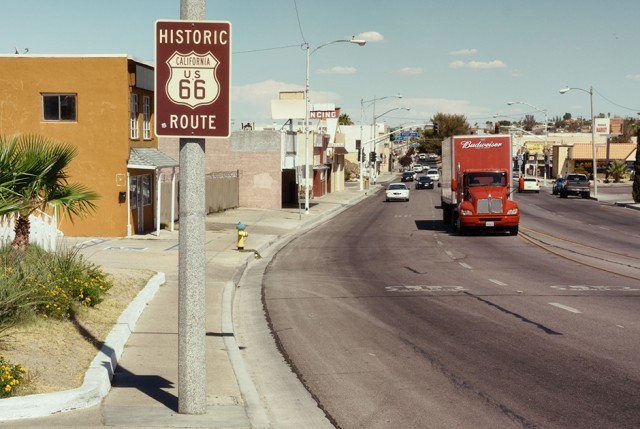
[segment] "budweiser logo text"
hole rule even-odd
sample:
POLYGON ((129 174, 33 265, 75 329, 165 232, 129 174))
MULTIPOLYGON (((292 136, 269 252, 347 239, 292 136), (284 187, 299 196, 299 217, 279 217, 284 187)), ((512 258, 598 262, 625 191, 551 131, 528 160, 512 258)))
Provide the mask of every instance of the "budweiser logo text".
POLYGON ((471 148, 482 149, 486 149, 498 147, 500 147, 504 144, 501 142, 489 142, 481 141, 477 142, 469 141, 464 141, 462 142, 461 143, 461 148, 464 149, 471 148))

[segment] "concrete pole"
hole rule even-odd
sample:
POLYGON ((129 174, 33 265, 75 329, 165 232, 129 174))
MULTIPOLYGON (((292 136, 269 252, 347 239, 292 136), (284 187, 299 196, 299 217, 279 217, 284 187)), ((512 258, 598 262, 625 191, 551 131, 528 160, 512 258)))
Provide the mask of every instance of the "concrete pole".
MULTIPOLYGON (((180 138, 179 164, 180 168, 179 196, 180 200, 179 209, 180 228, 179 235, 178 362, 178 411, 182 414, 206 414, 206 405, 205 325, 205 161, 205 140, 201 138, 180 138)), ((185 20, 206 20, 206 0, 180 0, 180 19, 185 20)))

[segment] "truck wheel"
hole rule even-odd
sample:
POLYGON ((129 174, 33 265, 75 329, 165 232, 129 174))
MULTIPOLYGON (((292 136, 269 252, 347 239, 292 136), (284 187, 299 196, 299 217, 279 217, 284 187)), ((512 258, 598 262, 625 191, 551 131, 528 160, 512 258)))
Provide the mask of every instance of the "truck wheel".
POLYGON ((443 203, 442 202, 443 214, 443 221, 446 225, 450 225, 451 223, 451 205, 443 203))
POLYGON ((450 222, 450 226, 451 225, 454 232, 457 232, 458 230, 458 222, 459 218, 458 213, 454 210, 452 210, 452 214, 450 222))
POLYGON ((561 192, 560 195, 561 198, 567 198, 568 196, 569 195, 565 192, 561 192))
POLYGON ((589 199, 590 197, 590 192, 583 192, 585 193, 581 193, 583 194, 581 195, 583 199, 589 199))
POLYGON ((517 226, 513 226, 515 227, 510 227, 508 231, 509 231, 509 234, 513 236, 517 236, 517 235, 519 231, 519 227, 517 226))

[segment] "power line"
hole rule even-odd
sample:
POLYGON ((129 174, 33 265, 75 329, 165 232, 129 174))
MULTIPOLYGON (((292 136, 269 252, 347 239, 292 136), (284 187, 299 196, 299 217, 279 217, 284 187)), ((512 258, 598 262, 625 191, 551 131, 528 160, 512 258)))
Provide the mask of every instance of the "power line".
POLYGON ((614 102, 603 95, 598 91, 594 88, 593 89, 594 93, 595 92, 601 97, 610 103, 618 107, 629 110, 633 111, 640 112, 640 108, 631 108, 624 106, 621 105, 614 102))
POLYGON ((299 47, 299 45, 295 44, 297 45, 288 45, 277 47, 259 49, 240 51, 235 51, 231 53, 233 54, 238 54, 249 53, 265 51, 283 49, 295 47, 299 47))
POLYGON ((296 16, 298 23, 299 28, 303 42, 306 44, 307 42, 304 36, 304 35, 300 19, 296 0, 294 0, 294 4, 296 13, 296 16))

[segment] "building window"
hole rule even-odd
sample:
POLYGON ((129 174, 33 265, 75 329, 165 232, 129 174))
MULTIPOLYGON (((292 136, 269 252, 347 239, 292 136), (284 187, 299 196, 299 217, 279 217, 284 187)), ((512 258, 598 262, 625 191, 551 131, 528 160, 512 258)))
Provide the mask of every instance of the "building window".
POLYGON ((43 117, 44 121, 76 121, 77 116, 76 107, 76 94, 42 94, 43 110, 43 117))
POLYGON ((147 140, 151 139, 151 127, 150 123, 151 119, 151 100, 149 96, 143 96, 143 139, 147 140))
POLYGON ((138 124, 138 94, 131 94, 130 103, 130 139, 139 139, 138 124))

